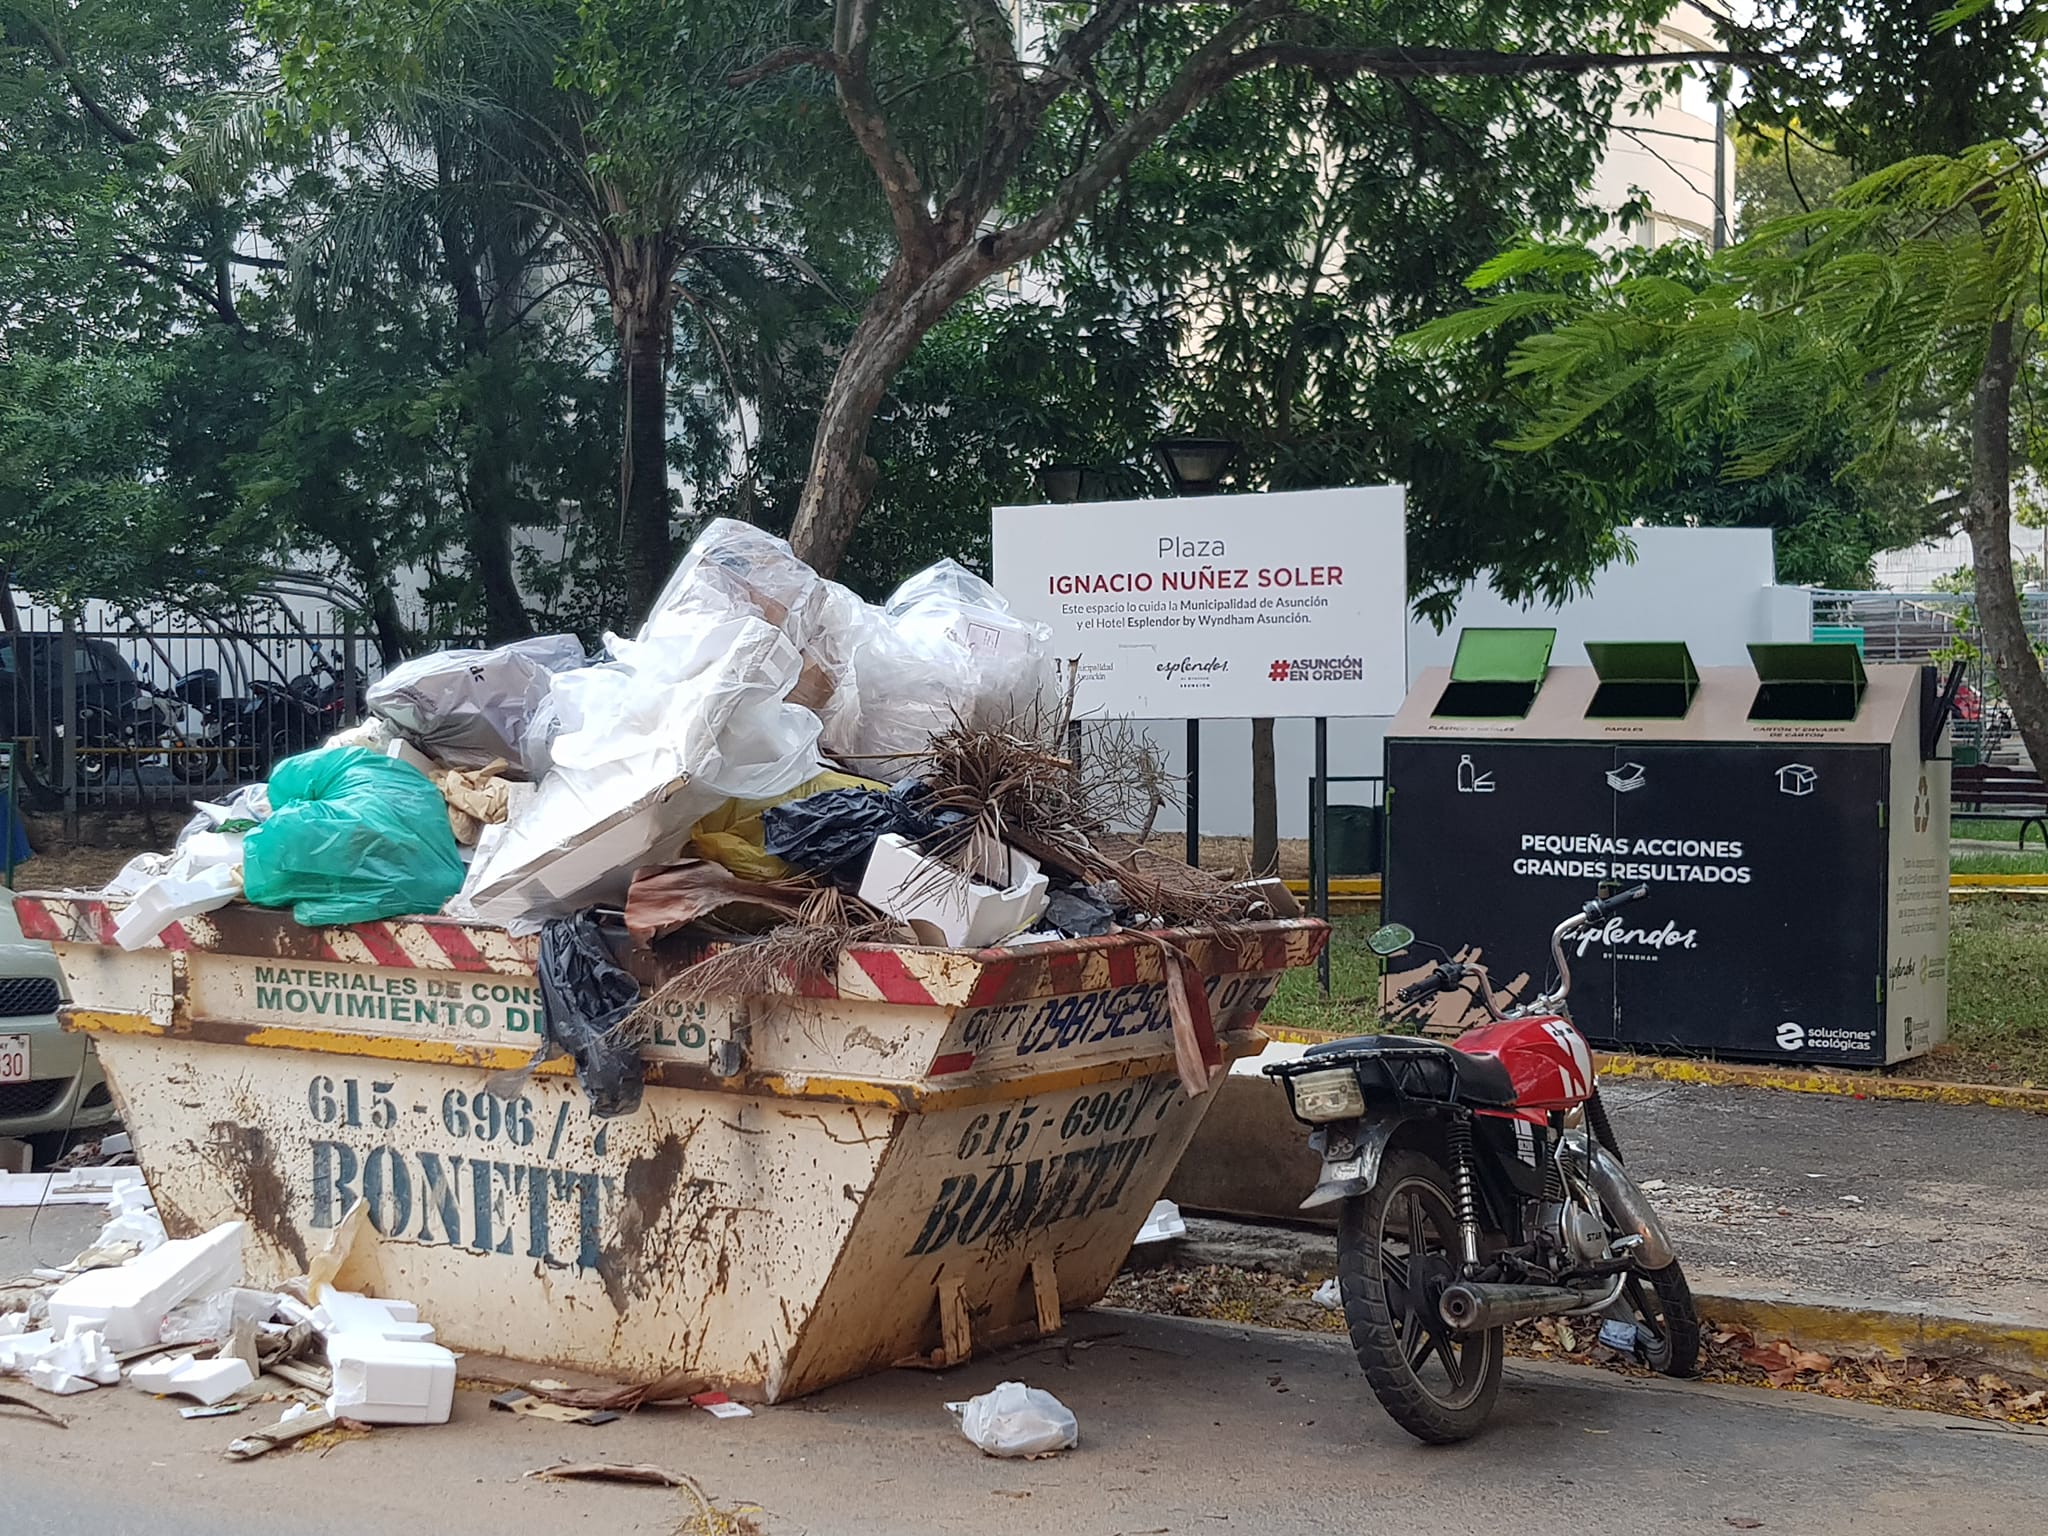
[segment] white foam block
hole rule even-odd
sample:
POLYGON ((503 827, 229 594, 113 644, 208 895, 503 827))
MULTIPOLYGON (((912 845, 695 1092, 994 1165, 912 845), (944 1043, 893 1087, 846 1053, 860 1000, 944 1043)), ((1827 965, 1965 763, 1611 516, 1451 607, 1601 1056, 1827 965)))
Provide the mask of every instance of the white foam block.
POLYGON ((142 1362, 130 1368, 129 1379, 132 1385, 157 1395, 187 1395, 208 1406, 216 1404, 253 1383, 254 1377, 245 1361, 235 1357, 199 1360, 188 1354, 142 1362))
POLYGON ((313 1314, 314 1325, 324 1334, 357 1333, 375 1334, 390 1339, 432 1341, 435 1331, 433 1325, 417 1320, 417 1307, 410 1303, 383 1301, 348 1292, 329 1289, 323 1292, 320 1304, 313 1314))
POLYGON ((52 1328, 61 1332, 80 1326, 103 1331, 109 1349, 119 1353, 158 1344, 165 1315, 181 1302, 195 1295, 208 1295, 239 1283, 243 1277, 242 1246, 245 1224, 234 1220, 194 1238, 171 1241, 119 1267, 86 1272, 63 1283, 51 1294, 49 1316, 52 1328))
POLYGON ((378 1334, 342 1333, 329 1336, 327 1346, 334 1387, 327 1405, 332 1414, 369 1423, 446 1423, 452 1410, 456 1363, 454 1353, 434 1343, 386 1338, 378 1334))

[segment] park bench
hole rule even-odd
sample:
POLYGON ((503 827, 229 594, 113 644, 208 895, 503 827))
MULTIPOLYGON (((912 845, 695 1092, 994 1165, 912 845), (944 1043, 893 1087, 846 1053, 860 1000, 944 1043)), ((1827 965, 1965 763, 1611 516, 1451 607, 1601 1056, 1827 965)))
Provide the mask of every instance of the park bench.
POLYGON ((1951 815, 1973 819, 2019 822, 2019 841, 2023 847, 2028 825, 2036 825, 2042 829, 2044 846, 2048 846, 2048 785, 2038 773, 1988 764, 1956 765, 1951 772, 1951 815))

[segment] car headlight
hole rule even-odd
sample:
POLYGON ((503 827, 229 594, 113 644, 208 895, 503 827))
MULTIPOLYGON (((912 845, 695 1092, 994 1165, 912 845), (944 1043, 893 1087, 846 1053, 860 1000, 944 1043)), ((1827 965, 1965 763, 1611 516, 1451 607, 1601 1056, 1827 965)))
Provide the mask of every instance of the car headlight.
POLYGON ((1365 1112, 1364 1100, 1354 1069, 1345 1067, 1297 1075, 1291 1079, 1294 1111, 1299 1118, 1314 1123, 1360 1118, 1365 1112))

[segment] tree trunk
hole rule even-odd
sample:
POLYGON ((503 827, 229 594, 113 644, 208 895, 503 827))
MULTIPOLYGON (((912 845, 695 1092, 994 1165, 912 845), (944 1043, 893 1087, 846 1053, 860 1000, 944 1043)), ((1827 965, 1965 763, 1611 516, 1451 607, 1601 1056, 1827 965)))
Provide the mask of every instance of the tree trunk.
POLYGON ((2011 505, 2010 398, 2017 365, 2012 343, 2012 322, 2002 319, 1992 327, 1975 391, 1971 424, 1971 484, 1964 519, 1972 544, 1976 610, 1988 653, 2019 733, 2037 773, 2048 770, 2048 682, 2025 627, 2024 612, 2011 559, 2011 505))
POLYGON ((1277 777, 1273 719, 1258 718, 1251 721, 1251 771, 1252 827, 1251 872, 1254 876, 1265 876, 1276 872, 1278 864, 1277 777))
MULTIPOLYGON (((511 533, 515 487, 507 466, 516 459, 515 425, 508 420, 494 389, 485 388, 483 407, 465 406, 461 412, 471 441, 463 502, 465 540, 482 594, 486 640, 494 644, 531 636, 535 631, 517 584, 511 533)), ((451 215, 440 223, 444 271, 455 297, 462 351, 474 368, 490 374, 501 367, 517 367, 518 341, 512 334, 493 343, 489 313, 478 273, 479 256, 451 215)), ((441 147, 437 156, 444 186, 449 178, 447 150, 441 147)))
POLYGON ((796 553, 823 575, 836 573, 871 494, 878 470, 865 451, 871 424, 891 382, 929 329, 994 269, 994 263, 971 250, 956 253, 939 269, 923 276, 900 257, 868 304, 834 372, 820 414, 810 466, 790 538, 796 553))
POLYGON ((493 450, 505 442, 493 431, 471 456, 465 500, 465 537, 482 595, 486 640, 492 645, 532 636, 535 630, 517 583, 508 511, 513 488, 493 450))
POLYGON ((628 311, 623 329, 626 408, 621 491, 625 592, 629 618, 636 622, 648 612, 667 578, 672 564, 671 509, 666 452, 666 367, 669 339, 669 307, 663 299, 642 292, 628 311))

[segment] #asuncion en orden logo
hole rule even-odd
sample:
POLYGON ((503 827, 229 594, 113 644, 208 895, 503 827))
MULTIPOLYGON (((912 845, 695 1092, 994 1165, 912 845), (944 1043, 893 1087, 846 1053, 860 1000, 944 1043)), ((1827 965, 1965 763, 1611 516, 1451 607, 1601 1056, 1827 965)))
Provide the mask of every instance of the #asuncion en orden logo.
POLYGON ((1273 660, 1269 667, 1269 681, 1274 683, 1303 682, 1355 682, 1363 679, 1363 661, 1361 657, 1349 656, 1273 660))

